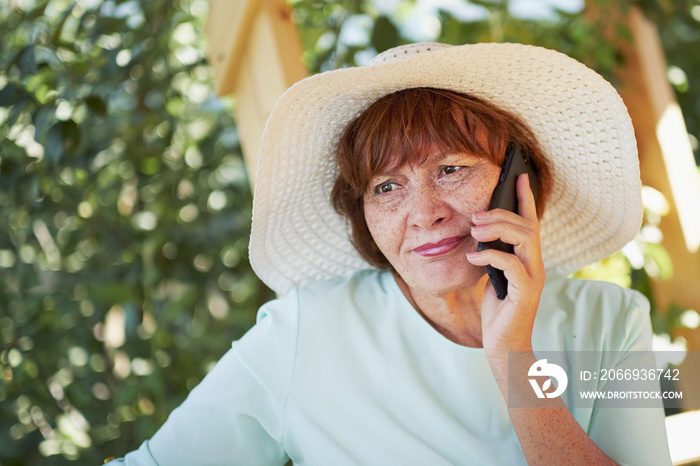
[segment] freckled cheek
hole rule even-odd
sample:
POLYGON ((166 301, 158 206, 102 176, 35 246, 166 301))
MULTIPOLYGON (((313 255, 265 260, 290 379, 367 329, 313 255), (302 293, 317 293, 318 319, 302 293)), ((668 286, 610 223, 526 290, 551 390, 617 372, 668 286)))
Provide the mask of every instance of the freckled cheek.
POLYGON ((465 198, 463 204, 469 211, 473 212, 484 211, 488 210, 492 195, 498 180, 498 171, 494 174, 490 174, 493 176, 488 176, 488 182, 484 182, 477 185, 472 186, 465 198))
POLYGON ((493 190, 486 186, 477 186, 479 187, 472 186, 469 190, 465 190, 458 201, 456 202, 457 210, 463 214, 470 214, 474 212, 484 211, 488 209, 488 208, 493 190))
POLYGON ((365 219, 372 237, 379 248, 385 255, 391 255, 399 250, 401 242, 401 227, 397 209, 372 207, 365 206, 365 219))
POLYGON ((477 205, 475 211, 484 211, 488 209, 495 185, 494 187, 484 186, 478 194, 476 202, 477 205))

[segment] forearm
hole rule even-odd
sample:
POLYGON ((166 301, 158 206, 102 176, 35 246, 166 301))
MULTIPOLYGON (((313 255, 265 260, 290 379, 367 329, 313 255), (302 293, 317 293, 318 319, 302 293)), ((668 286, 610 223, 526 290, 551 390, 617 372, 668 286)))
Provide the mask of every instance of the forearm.
POLYGON ((508 364, 498 364, 494 371, 502 393, 508 403, 510 418, 523 450, 525 457, 530 465, 555 464, 559 465, 580 464, 612 465, 618 464, 604 453, 586 433, 560 398, 537 399, 528 380, 528 370, 537 360, 532 351, 511 355, 511 370, 509 379, 508 364))
POLYGON ((561 408, 515 408, 509 409, 510 417, 524 453, 529 465, 555 464, 560 465, 587 465, 591 464, 602 465, 616 465, 617 463, 608 457, 590 438, 577 422, 571 413, 565 406, 561 408))

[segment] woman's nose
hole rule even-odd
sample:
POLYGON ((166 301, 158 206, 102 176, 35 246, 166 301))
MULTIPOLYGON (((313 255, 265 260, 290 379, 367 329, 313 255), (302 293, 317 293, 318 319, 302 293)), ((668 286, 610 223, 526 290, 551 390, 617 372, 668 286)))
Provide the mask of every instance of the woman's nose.
POLYGON ((423 189, 415 191, 408 205, 409 211, 409 219, 412 226, 416 226, 423 229, 429 229, 440 223, 448 219, 451 211, 444 192, 434 187, 429 189, 423 189))

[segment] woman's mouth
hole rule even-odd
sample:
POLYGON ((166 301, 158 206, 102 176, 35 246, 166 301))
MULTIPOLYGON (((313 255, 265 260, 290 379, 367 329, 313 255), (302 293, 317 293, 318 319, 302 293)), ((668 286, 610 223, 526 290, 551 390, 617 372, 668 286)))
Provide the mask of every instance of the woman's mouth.
POLYGON ((450 252, 458 247, 467 236, 455 236, 453 237, 446 238, 436 243, 426 243, 414 249, 413 251, 423 257, 432 257, 442 255, 450 252))

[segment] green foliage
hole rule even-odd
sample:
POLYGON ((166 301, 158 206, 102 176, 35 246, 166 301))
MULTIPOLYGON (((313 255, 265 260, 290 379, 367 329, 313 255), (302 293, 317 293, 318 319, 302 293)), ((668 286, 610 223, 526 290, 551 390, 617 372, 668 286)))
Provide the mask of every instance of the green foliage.
MULTIPOLYGON (((507 0, 474 0, 470 1, 472 20, 466 20, 464 11, 457 8, 420 9, 420 4, 406 0, 394 2, 347 0, 338 2, 322 0, 292 0, 305 51, 305 62, 312 72, 365 63, 373 55, 394 46, 412 42, 418 39, 453 44, 484 42, 515 42, 535 44, 559 50, 587 64, 612 80, 612 72, 621 59, 618 49, 605 37, 604 32, 614 28, 618 37, 629 38, 629 33, 621 22, 621 18, 611 15, 586 17, 579 12, 569 12, 552 7, 548 15, 536 19, 519 16, 512 11, 512 3, 507 0), (415 31, 424 28, 425 24, 418 21, 420 16, 436 20, 428 33, 415 31), (364 27, 364 39, 355 34, 343 36, 343 29, 357 29, 357 23, 364 27)), ((602 7, 627 8, 635 0, 598 0, 602 7)))
POLYGON ((0 7, 0 354, 0 465, 62 464, 79 458, 81 464, 100 464, 105 457, 123 455, 151 435, 237 337, 252 325, 257 307, 273 296, 257 281, 247 261, 251 197, 229 104, 213 94, 211 72, 205 60, 202 29, 208 6, 204 0, 154 1, 13 1, 0 7))

